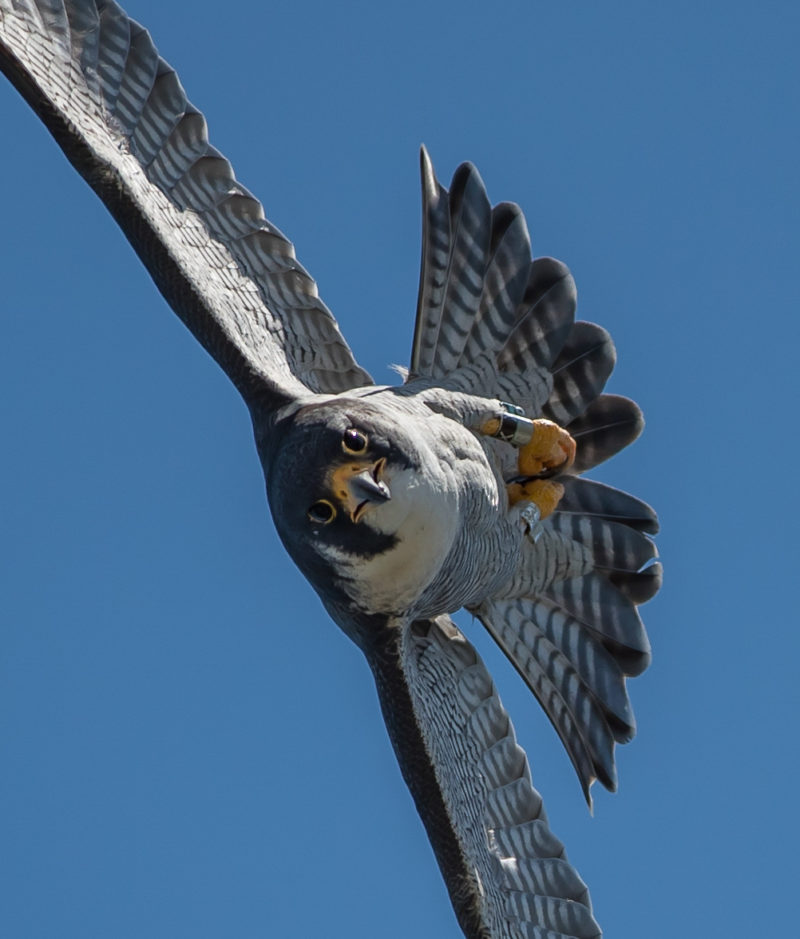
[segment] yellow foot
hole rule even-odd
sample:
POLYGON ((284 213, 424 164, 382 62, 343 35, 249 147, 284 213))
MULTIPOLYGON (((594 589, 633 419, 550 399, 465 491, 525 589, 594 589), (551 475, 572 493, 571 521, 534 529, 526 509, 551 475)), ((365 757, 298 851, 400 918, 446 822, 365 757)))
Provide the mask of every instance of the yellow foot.
POLYGON ((540 518, 544 519, 553 513, 564 493, 564 487, 560 483, 546 479, 533 479, 523 483, 511 483, 507 485, 509 504, 514 505, 523 500, 533 502, 538 508, 540 512, 540 518))
POLYGON ((531 440, 519 450, 518 464, 520 475, 527 476, 539 476, 566 470, 574 462, 576 450, 576 442, 568 432, 553 422, 545 419, 533 420, 534 430, 531 440))

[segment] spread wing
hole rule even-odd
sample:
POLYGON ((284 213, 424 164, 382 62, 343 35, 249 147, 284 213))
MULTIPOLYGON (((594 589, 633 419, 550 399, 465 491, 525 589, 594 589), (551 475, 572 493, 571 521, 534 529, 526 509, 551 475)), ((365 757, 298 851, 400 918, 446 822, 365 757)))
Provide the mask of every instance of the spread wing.
POLYGON ((475 650, 447 616, 416 622, 387 621, 361 629, 344 613, 328 607, 336 620, 362 647, 373 671, 385 720, 402 771, 433 846, 460 925, 468 939, 526 939, 530 937, 589 939, 602 935, 592 913, 587 888, 566 857, 563 845, 550 830, 539 793, 533 788, 526 755, 516 742, 513 728, 486 668, 475 650))
POLYGON ((335 393, 372 382, 356 363, 330 312, 319 297, 316 284, 296 259, 292 244, 266 219, 261 205, 236 179, 229 162, 210 145, 204 116, 190 104, 174 71, 158 54, 148 33, 112 2, 96 0, 0 0, 0 67, 34 109, 78 171, 106 204, 171 306, 229 376, 249 403, 256 400, 269 411, 308 391, 335 393))
MULTIPOLYGON (((549 257, 533 260, 524 216, 516 205, 505 203, 492 207, 477 171, 468 163, 458 168, 448 192, 439 182, 423 149, 423 249, 417 319, 408 384, 437 385, 517 403, 530 418, 546 417, 566 427, 577 441, 577 457, 569 475, 559 479, 566 491, 555 513, 543 523, 538 542, 526 545, 518 572, 501 596, 489 598, 474 610, 537 697, 558 732, 577 771, 586 797, 595 778, 611 790, 616 789, 615 744, 630 741, 636 732, 625 679, 642 672, 650 662, 649 644, 637 607, 657 592, 662 574, 650 536, 659 530, 656 515, 648 505, 625 493, 580 476, 633 441, 644 427, 640 410, 630 399, 602 392, 615 363, 615 349, 607 331, 592 323, 575 321, 576 291, 567 267, 549 257)), ((493 444, 507 480, 517 475, 516 450, 500 442, 493 444)))

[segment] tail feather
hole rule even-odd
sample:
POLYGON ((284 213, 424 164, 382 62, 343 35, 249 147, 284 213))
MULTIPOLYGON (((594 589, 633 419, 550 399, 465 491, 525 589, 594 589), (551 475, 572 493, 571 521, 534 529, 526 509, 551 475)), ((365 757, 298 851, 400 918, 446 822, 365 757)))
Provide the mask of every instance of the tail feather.
POLYGON ((579 417, 567 424, 567 428, 577 444, 576 458, 570 472, 575 473, 583 472, 605 461, 638 438, 645 426, 640 408, 633 401, 623 396, 603 394, 593 400, 579 417))
POLYGON ((566 341, 552 368, 553 376, 553 391, 543 410, 543 416, 565 426, 583 413, 602 391, 614 367, 616 360, 615 348, 608 332, 596 324, 579 321, 574 324, 566 341))
POLYGON ((611 572, 608 576, 611 583, 630 600, 637 605, 642 604, 652 599, 661 587, 663 572, 661 562, 655 562, 641 572, 611 572))
POLYGON ((621 665, 625 674, 631 676, 640 674, 650 664, 650 647, 645 630, 634 603, 598 573, 590 573, 581 577, 555 583, 546 588, 542 595, 579 621, 588 629, 596 634, 621 665))
POLYGON ((514 327, 497 356, 498 368, 502 371, 525 374, 531 366, 549 369, 564 346, 573 324, 577 298, 574 280, 565 265, 551 258, 538 258, 530 266, 527 285, 514 327))
POLYGON ((449 193, 436 181, 427 153, 422 149, 423 211, 423 250, 414 344, 409 377, 445 377, 462 365, 468 365, 481 355, 501 348, 514 324, 526 292, 531 264, 530 243, 524 217, 516 205, 504 202, 492 209, 481 178, 474 166, 463 163, 455 172, 449 193))
POLYGON ((546 636, 535 622, 525 615, 525 606, 520 600, 507 604, 502 601, 491 601, 478 611, 479 618, 508 657, 539 701, 560 737, 580 779, 586 796, 591 782, 596 778, 613 791, 617 784, 614 760, 614 738, 603 706, 566 655, 546 636))
POLYGON ((410 375, 445 376, 456 369, 466 340, 478 311, 482 294, 491 239, 492 210, 478 171, 470 164, 462 164, 455 173, 448 197, 437 189, 438 200, 426 216, 427 228, 425 241, 432 237, 438 249, 430 259, 436 266, 430 271, 425 270, 425 264, 429 259, 429 252, 424 251, 417 316, 418 324, 422 324, 422 332, 416 336, 410 375), (446 258, 440 249, 447 244, 446 258))
POLYGON ((516 205, 501 203, 492 210, 490 252, 487 260, 479 306, 459 357, 459 365, 468 364, 486 351, 501 348, 515 322, 518 308, 523 299, 528 280, 530 265, 530 244, 526 223, 520 210, 516 205))
POLYGON ((575 541, 589 546, 593 559, 595 569, 633 573, 637 572, 652 561, 656 555, 655 545, 647 536, 624 524, 586 515, 563 513, 557 511, 551 518, 550 528, 575 541))
MULTIPOLYGON (((492 210, 478 172, 468 163, 456 170, 449 192, 436 181, 427 153, 423 150, 423 257, 414 345, 409 378, 433 379, 459 391, 508 401, 523 407, 530 418, 546 417, 567 428, 577 442, 577 456, 568 473, 558 478, 565 492, 537 542, 528 545, 502 596, 490 598, 474 610, 539 699, 565 745, 587 795, 594 778, 615 789, 614 747, 633 738, 635 726, 625 678, 640 674, 650 662, 650 646, 636 606, 654 596, 662 580, 651 535, 658 533, 658 519, 650 506, 628 494, 578 475, 614 455, 638 436, 644 426, 640 409, 628 398, 602 393, 617 360, 613 342, 604 328, 575 320, 577 290, 566 265, 549 257, 531 261, 528 232, 518 207, 502 203, 492 210)), ((513 476, 517 457, 504 443, 495 444, 500 464, 513 476)))
POLYGON ((583 625, 563 611, 546 602, 531 599, 524 608, 529 618, 570 661, 584 683, 601 705, 617 742, 628 742, 635 734, 635 720, 627 691, 624 674, 619 664, 610 652, 583 625))
POLYGON ((656 514, 650 506, 629 494, 602 483, 577 476, 566 476, 559 479, 564 488, 564 494, 558 506, 558 514, 577 513, 613 521, 621 522, 630 527, 649 534, 656 534, 659 528, 656 514))
POLYGON ((450 194, 450 227, 451 241, 447 281, 443 298, 439 334, 441 349, 437 349, 436 374, 447 374, 457 368, 464 345, 478 312, 482 295, 491 240, 492 211, 484 186, 476 169, 470 164, 462 164, 455 173, 450 194))
POLYGON ((446 287, 450 244, 450 232, 448 192, 436 179, 429 156, 424 146, 420 152, 423 204, 422 208, 423 226, 422 249, 419 290, 413 346, 409 374, 409 378, 431 375, 435 359, 443 299, 446 287))

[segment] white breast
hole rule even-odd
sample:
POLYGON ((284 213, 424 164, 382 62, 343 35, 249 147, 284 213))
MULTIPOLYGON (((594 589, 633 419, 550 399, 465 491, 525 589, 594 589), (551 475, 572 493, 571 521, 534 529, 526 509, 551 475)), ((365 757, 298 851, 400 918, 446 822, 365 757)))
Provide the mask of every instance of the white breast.
POLYGON ((437 575, 453 544, 459 528, 458 504, 454 488, 443 472, 439 478, 424 476, 409 469, 385 476, 392 495, 390 502, 371 508, 360 523, 383 533, 393 535, 399 540, 392 548, 372 558, 353 556, 329 545, 321 549, 339 569, 343 569, 348 582, 348 592, 361 609, 371 613, 405 613, 437 575))

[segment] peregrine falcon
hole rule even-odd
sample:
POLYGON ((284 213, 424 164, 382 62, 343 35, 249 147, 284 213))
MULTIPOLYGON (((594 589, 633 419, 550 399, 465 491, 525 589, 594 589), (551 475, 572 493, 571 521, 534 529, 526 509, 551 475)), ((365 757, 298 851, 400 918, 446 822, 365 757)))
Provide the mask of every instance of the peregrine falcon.
POLYGON ((461 928, 467 937, 598 937, 587 891, 549 827, 509 719, 481 659, 449 616, 464 607, 480 620, 538 698, 566 747, 587 798, 594 779, 615 790, 614 744, 628 742, 636 731, 625 682, 648 667, 651 650, 636 607, 658 591, 662 573, 651 538, 658 520, 646 503, 581 475, 636 439, 643 423, 634 402, 602 391, 615 363, 614 345, 601 326, 575 320, 576 294, 568 269, 553 258, 533 258, 524 217, 516 204, 491 205, 477 169, 464 163, 444 189, 422 149, 423 251, 410 367, 397 387, 377 386, 357 363, 289 241, 265 217, 261 204, 237 181, 228 161, 210 145, 203 115, 190 104, 176 74, 158 54, 148 33, 110 0, 0 0, 0 65, 116 219, 170 305, 232 380, 249 408, 273 517, 280 538, 336 623, 362 649, 373 673, 391 742, 434 849, 461 928))

